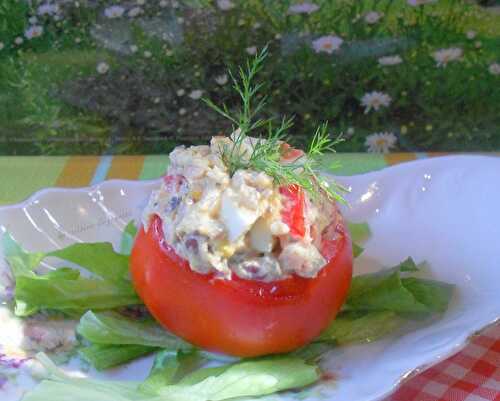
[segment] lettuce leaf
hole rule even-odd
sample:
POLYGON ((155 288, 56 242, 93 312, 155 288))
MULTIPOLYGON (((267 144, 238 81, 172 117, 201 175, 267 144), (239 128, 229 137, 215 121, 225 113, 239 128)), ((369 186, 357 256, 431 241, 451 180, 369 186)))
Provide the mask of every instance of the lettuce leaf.
POLYGON ((138 230, 133 220, 131 220, 126 226, 123 231, 120 243, 120 253, 126 255, 130 255, 134 240, 138 230))
POLYGON ((186 375, 196 370, 206 361, 201 354, 196 351, 184 352, 180 351, 176 352, 162 350, 156 356, 153 365, 147 379, 139 386, 139 390, 153 394, 158 394, 161 388, 171 384, 175 384, 186 375))
POLYGON ((101 370, 107 369, 135 359, 153 352, 157 349, 152 347, 137 345, 114 345, 94 344, 89 346, 83 347, 78 350, 79 355, 96 369, 101 370))
MULTIPOLYGON (((208 377, 195 383, 192 379, 187 378, 177 384, 162 388, 159 394, 167 400, 180 401, 217 401, 240 397, 255 397, 270 394, 284 390, 306 386, 315 382, 319 379, 319 371, 316 366, 307 364, 301 358, 285 356, 279 356, 239 362, 221 369, 205 368, 210 370, 201 370, 202 373, 208 373, 208 377)), ((197 380, 205 376, 197 371, 197 380)))
POLYGON ((128 257, 114 252, 110 243, 78 243, 63 249, 46 253, 40 252, 31 253, 24 250, 9 234, 5 234, 2 239, 2 244, 6 260, 10 266, 16 282, 15 293, 15 313, 19 316, 27 316, 35 313, 41 309, 53 309, 66 312, 70 311, 82 313, 87 310, 94 309, 100 310, 141 303, 133 288, 128 276, 128 257), (34 272, 42 260, 49 256, 54 256, 82 266, 95 276, 91 278, 81 276, 79 270, 65 267, 43 274, 38 274, 34 272))
POLYGON ((337 318, 333 320, 329 326, 315 341, 321 341, 332 342, 338 345, 354 343, 372 342, 394 331, 404 323, 402 319, 396 313, 389 311, 376 311, 360 315, 353 313, 345 312, 340 314, 337 318))
POLYGON ((352 243, 353 257, 355 258, 359 257, 364 251, 364 248, 362 247, 358 244, 354 242, 352 243))
POLYGON ((129 260, 128 256, 116 253, 110 243, 76 243, 65 248, 47 253, 46 256, 53 256, 76 264, 83 267, 88 271, 106 280, 119 283, 128 280, 129 274, 129 260))
POLYGON ((173 335, 155 322, 151 320, 142 321, 138 320, 133 320, 111 311, 103 312, 97 312, 87 311, 81 318, 76 331, 87 340, 96 344, 129 344, 163 348, 169 350, 192 350, 193 346, 173 335))
POLYGON ((364 249, 360 244, 363 243, 370 237, 371 233, 370 229, 367 223, 352 223, 348 222, 348 229, 351 235, 351 238, 354 258, 358 257, 363 253, 364 249))
POLYGON ((366 223, 354 223, 348 222, 348 229, 351 235, 351 240, 354 242, 358 243, 362 243, 366 241, 371 235, 371 232, 368 224, 366 223))
POLYGON ((5 233, 2 238, 2 248, 6 259, 15 278, 20 275, 34 275, 34 270, 40 263, 46 255, 44 252, 38 252, 30 253, 25 251, 13 238, 9 233, 5 233))
POLYGON ((32 277, 23 275, 16 278, 15 296, 16 306, 15 311, 18 316, 26 316, 35 312, 39 309, 50 309, 62 311, 78 311, 82 313, 89 309, 107 309, 140 303, 140 300, 130 285, 120 285, 102 280, 85 278, 74 275, 70 276, 67 272, 63 274, 36 275, 32 277))
POLYGON ((453 293, 453 285, 446 283, 412 277, 406 277, 407 274, 418 272, 419 268, 410 257, 409 258, 392 268, 374 273, 357 276, 353 278, 347 300, 344 306, 344 310, 357 311, 389 311, 409 315, 422 315, 445 312, 453 293))
POLYGON ((236 363, 223 368, 207 368, 197 371, 197 376, 187 376, 177 384, 162 386, 155 396, 139 390, 138 383, 130 382, 118 382, 77 378, 70 377, 58 369, 46 355, 42 354, 37 356, 49 372, 49 377, 24 396, 23 401, 68 401, 68 396, 74 401, 136 401, 140 400, 157 401, 217 401, 240 397, 256 397, 281 391, 305 386, 316 382, 319 377, 318 368, 314 365, 307 364, 300 358, 282 356, 258 359, 236 363))

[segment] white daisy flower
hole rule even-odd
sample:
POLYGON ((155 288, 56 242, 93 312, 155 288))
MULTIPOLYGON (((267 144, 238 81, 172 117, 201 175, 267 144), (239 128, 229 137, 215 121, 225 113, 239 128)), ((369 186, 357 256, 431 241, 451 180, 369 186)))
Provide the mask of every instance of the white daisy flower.
POLYGON ((407 3, 411 6, 415 7, 427 4, 434 3, 438 0, 407 0, 407 3))
POLYGON ((77 44, 81 43, 81 38, 80 37, 76 37, 75 39, 75 43, 77 43, 77 44))
POLYGON ((129 10, 127 15, 131 18, 134 18, 138 16, 143 13, 143 9, 140 7, 133 7, 133 8, 129 10))
POLYGON ((22 37, 17 37, 14 39, 14 43, 17 45, 19 45, 23 44, 24 40, 22 37))
POLYGON ((382 14, 375 11, 371 11, 367 13, 366 13, 364 17, 364 21, 368 24, 375 24, 382 18, 382 14))
POLYGON ((104 11, 105 18, 106 17, 111 19, 115 18, 119 18, 123 16, 125 12, 125 11, 124 7, 117 5, 112 5, 114 6, 107 7, 104 11))
POLYGON ((229 0, 217 0, 217 7, 221 10, 226 11, 230 10, 235 7, 234 6, 233 2, 229 0))
POLYGON ((37 10, 37 14, 41 16, 46 15, 53 15, 57 14, 60 10, 59 5, 55 4, 52 4, 47 3, 40 5, 37 10))
POLYGON ((319 6, 313 3, 305 2, 301 3, 298 3, 290 6, 287 12, 287 13, 291 15, 298 14, 310 14, 319 10, 319 6))
POLYGON ((227 74, 223 74, 218 76, 217 77, 216 75, 215 80, 217 84, 222 86, 226 84, 228 81, 228 76, 227 74))
POLYGON ((384 66, 391 66, 399 64, 401 64, 403 60, 402 59, 399 55, 396 55, 392 56, 388 56, 380 57, 378 60, 379 65, 384 66))
POLYGON ((488 68, 489 73, 493 75, 500 75, 500 63, 495 63, 497 62, 490 64, 488 68))
POLYGON ((30 40, 41 36, 43 33, 43 27, 39 25, 34 25, 27 29, 24 33, 25 37, 30 40))
POLYGON ((323 36, 317 39, 312 42, 312 46, 316 53, 324 52, 330 54, 339 49, 344 40, 337 36, 331 35, 326 35, 328 36, 323 36))
POLYGON ((257 52, 257 47, 255 46, 250 46, 252 47, 248 47, 244 50, 246 50, 247 54, 251 55, 255 55, 257 52))
POLYGON ((197 100, 201 98, 203 93, 203 91, 199 89, 191 91, 189 95, 188 96, 192 99, 197 100))
POLYGON ((135 2, 139 5, 144 5, 146 1, 144 0, 138 0, 135 2))
POLYGON ((262 26, 261 23, 257 22, 253 24, 252 28, 254 29, 258 29, 262 26))
POLYGON ((96 69, 99 74, 105 74, 109 71, 110 67, 108 63, 104 62, 101 62, 97 64, 96 69))
POLYGON ((28 20, 31 25, 34 25, 38 23, 38 18, 35 16, 33 16, 28 19, 30 20, 28 20))
POLYGON ((382 107, 388 107, 393 99, 387 94, 382 92, 375 91, 364 94, 361 100, 361 105, 365 107, 365 115, 371 110, 378 111, 382 107))
POLYGON ((132 45, 130 46, 130 50, 132 53, 136 53, 138 50, 138 46, 136 45, 132 45))
POLYGON ((470 30, 466 32, 466 38, 471 40, 475 38, 477 34, 475 31, 471 30, 470 30))
POLYGON ((5 46, 3 42, 0 42, 0 51, 4 49, 5 46))
POLYGON ((366 138, 365 145, 367 148, 368 152, 379 153, 389 153, 390 149, 394 148, 397 142, 397 137, 393 133, 387 132, 382 132, 380 133, 375 133, 370 135, 366 138))
POLYGON ((143 54, 145 58, 151 58, 152 56, 152 52, 150 51, 145 50, 143 54))
POLYGON ((186 114, 187 110, 184 108, 180 108, 178 112, 181 116, 186 114))
POLYGON ((463 49, 454 47, 452 48, 441 49, 434 52, 432 55, 434 59, 437 63, 437 67, 445 67, 449 62, 456 61, 461 59, 463 55, 463 49))
POLYGON ((176 91, 177 96, 182 97, 180 96, 184 96, 185 92, 185 90, 184 89, 180 89, 176 91))

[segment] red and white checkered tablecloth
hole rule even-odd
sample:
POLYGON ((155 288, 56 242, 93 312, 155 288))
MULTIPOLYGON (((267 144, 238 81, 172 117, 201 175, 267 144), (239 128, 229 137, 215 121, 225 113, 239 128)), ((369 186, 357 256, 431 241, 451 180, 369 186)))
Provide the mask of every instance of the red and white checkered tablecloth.
POLYGON ((471 343, 466 346, 462 351, 432 367, 405 382, 401 387, 383 401, 500 401, 500 324, 497 324, 472 339, 471 343))

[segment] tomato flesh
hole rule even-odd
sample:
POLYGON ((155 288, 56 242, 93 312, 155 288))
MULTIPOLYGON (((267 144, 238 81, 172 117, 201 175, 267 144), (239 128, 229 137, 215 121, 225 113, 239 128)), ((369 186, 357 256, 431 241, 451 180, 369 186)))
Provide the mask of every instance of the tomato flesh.
POLYGON ((242 279, 234 275, 229 279, 216 278, 213 274, 203 275, 191 270, 187 261, 179 257, 171 246, 165 243, 160 217, 154 216, 148 230, 140 229, 131 254, 131 271, 135 288, 154 317, 167 329, 191 343, 204 349, 245 357, 287 352, 307 344, 319 334, 335 316, 346 298, 352 275, 352 251, 350 239, 342 222, 336 225, 331 240, 323 243, 329 248, 320 250, 324 256, 328 254, 327 263, 314 279, 295 276, 269 283, 242 279))
POLYGON ((282 204, 281 217, 283 222, 289 227, 291 236, 295 238, 303 238, 305 234, 305 202, 304 191, 296 185, 281 186, 279 190, 282 197, 282 204))

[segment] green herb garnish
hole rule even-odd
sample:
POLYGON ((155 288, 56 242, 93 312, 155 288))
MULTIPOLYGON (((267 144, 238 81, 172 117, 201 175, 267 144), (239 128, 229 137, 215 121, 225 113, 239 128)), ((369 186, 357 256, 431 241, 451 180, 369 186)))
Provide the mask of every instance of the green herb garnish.
POLYGON ((208 99, 203 99, 207 105, 231 121, 236 129, 232 136, 232 143, 222 145, 220 151, 222 160, 232 176, 239 169, 249 169, 263 172, 270 176, 280 185, 298 185, 310 194, 313 198, 317 198, 320 194, 326 195, 329 199, 345 203, 344 199, 340 193, 346 189, 334 182, 327 182, 319 177, 315 171, 317 159, 326 152, 335 152, 334 146, 343 140, 340 136, 335 139, 330 138, 328 131, 328 123, 323 123, 317 128, 307 151, 303 156, 289 162, 283 162, 282 157, 287 153, 283 145, 287 142, 288 137, 287 133, 293 125, 293 118, 282 118, 281 122, 277 127, 272 118, 263 119, 256 116, 263 111, 266 104, 266 96, 257 97, 262 86, 262 82, 254 84, 254 80, 267 56, 267 46, 251 60, 247 62, 245 69, 240 67, 238 80, 230 70, 229 73, 233 83, 233 87, 240 96, 242 104, 240 109, 234 113, 230 112, 227 105, 218 106, 208 99), (245 145, 250 133, 257 137, 252 143, 250 152, 246 151, 245 145), (260 131, 267 131, 265 138, 260 131))

